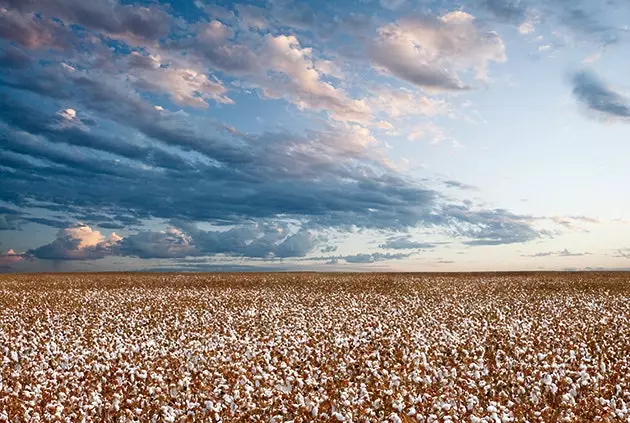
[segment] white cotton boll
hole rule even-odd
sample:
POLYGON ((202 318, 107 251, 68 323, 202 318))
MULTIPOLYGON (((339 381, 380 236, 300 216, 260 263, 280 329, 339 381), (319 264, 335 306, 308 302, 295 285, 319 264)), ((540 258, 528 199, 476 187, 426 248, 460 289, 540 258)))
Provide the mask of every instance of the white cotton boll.
POLYGON ((337 421, 344 422, 346 421, 346 419, 344 415, 338 412, 333 412, 332 414, 333 416, 337 421))
POLYGON ((392 413, 390 417, 391 422, 394 423, 402 423, 402 419, 396 413, 392 413))

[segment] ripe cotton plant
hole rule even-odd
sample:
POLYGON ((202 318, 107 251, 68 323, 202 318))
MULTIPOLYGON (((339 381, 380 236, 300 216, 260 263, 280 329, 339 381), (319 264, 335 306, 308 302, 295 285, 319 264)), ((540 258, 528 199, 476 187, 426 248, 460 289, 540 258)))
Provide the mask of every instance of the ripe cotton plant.
POLYGON ((630 288, 623 274, 575 274, 396 275, 392 274, 334 275, 330 274, 152 275, 5 275, 0 277, 0 422, 197 422, 426 422, 630 422, 630 288))

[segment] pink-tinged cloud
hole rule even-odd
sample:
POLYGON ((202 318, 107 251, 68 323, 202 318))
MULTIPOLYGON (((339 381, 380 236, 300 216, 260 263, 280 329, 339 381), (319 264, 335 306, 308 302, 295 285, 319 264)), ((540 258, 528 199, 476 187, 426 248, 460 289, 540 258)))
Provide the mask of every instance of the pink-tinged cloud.
POLYGON ((369 43, 368 50, 374 64, 379 70, 426 89, 437 91, 453 91, 470 89, 469 85, 461 78, 472 70, 478 80, 486 80, 486 68, 492 62, 505 62, 506 58, 503 40, 496 32, 484 32, 478 27, 473 16, 461 11, 454 11, 439 17, 407 18, 380 27, 376 39, 369 43))
POLYGON ((6 253, 0 253, 0 266, 7 266, 20 262, 24 260, 24 258, 23 254, 19 254, 14 251, 13 249, 9 249, 6 253))
POLYGON ((51 243, 30 251, 29 253, 33 256, 40 259, 61 260, 83 260, 100 259, 111 254, 116 247, 118 243, 122 238, 113 233, 108 237, 106 237, 96 230, 87 225, 79 223, 78 225, 73 227, 62 229, 58 232, 56 239, 51 243))

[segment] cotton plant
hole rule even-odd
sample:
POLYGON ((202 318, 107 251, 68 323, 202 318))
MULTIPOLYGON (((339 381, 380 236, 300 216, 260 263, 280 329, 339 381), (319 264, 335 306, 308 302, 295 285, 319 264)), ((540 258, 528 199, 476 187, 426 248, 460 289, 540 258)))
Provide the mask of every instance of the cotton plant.
POLYGON ((438 276, 390 275, 242 275, 111 275, 3 276, 0 285, 0 421, 17 422, 75 421, 80 422, 232 422, 237 421, 294 422, 461 422, 482 423, 576 421, 630 422, 630 288, 618 277, 531 274, 523 276, 493 275, 438 276))

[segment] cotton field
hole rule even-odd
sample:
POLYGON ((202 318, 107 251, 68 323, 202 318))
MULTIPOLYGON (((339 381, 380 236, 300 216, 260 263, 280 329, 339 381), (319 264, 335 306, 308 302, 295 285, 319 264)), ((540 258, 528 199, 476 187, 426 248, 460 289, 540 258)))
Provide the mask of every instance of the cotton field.
POLYGON ((0 421, 15 422, 383 422, 630 422, 630 275, 611 273, 530 274, 233 274, 173 275, 159 274, 7 275, 0 277, 0 421))

